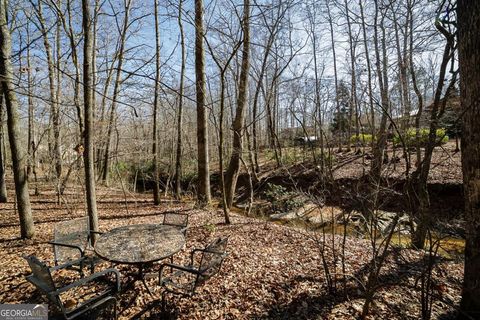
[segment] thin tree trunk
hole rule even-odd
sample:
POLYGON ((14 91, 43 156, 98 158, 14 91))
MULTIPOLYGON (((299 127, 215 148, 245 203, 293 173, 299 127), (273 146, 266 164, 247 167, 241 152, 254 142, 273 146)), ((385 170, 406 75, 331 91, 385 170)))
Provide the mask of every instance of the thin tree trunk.
POLYGON ((381 41, 382 45, 382 55, 381 55, 379 46, 378 23, 379 8, 378 4, 378 0, 375 0, 374 34, 374 38, 376 62, 377 73, 380 91, 381 99, 382 117, 381 117, 379 130, 376 137, 376 143, 374 144, 373 155, 371 166, 371 176, 374 184, 379 182, 381 177, 381 172, 384 156, 384 151, 386 144, 386 128, 389 108, 388 85, 388 80, 386 75, 388 64, 387 60, 385 27, 382 16, 380 27, 382 31, 382 37, 381 41))
POLYGON ((116 75, 109 118, 108 127, 105 145, 105 150, 103 164, 102 176, 102 180, 105 184, 107 182, 109 171, 110 149, 111 139, 113 131, 116 112, 116 107, 120 90, 122 79, 121 79, 125 45, 129 24, 129 16, 130 10, 131 0, 126 0, 124 8, 124 19, 122 29, 120 36, 120 44, 118 56, 116 75))
POLYGON ((363 0, 359 0, 359 4, 361 16, 362 24, 363 42, 365 49, 365 56, 367 68, 368 93, 371 127, 372 140, 371 145, 372 143, 372 149, 375 142, 373 138, 375 135, 375 114, 373 98, 372 74, 370 55, 369 51, 367 35, 366 29, 366 25, 363 6, 362 4, 363 0))
MULTIPOLYGON (((59 30, 60 26, 58 23, 56 30, 57 60, 55 65, 52 50, 48 37, 47 27, 46 27, 42 9, 42 3, 40 0, 37 7, 36 12, 43 39, 43 42, 47 58, 47 62, 50 96, 50 120, 53 131, 53 159, 55 171, 55 181, 57 197, 57 204, 60 200, 60 189, 59 191, 62 171, 62 160, 60 148, 60 120, 59 105, 60 83, 61 79, 60 74, 60 60, 59 62, 61 52, 59 50, 60 39, 59 38, 60 34, 59 30), (55 75, 57 75, 57 83, 55 83, 55 75), (57 72, 55 72, 55 68, 57 68, 57 72)), ((61 12, 60 3, 61 2, 57 1, 58 11, 61 12)))
MULTIPOLYGON (((83 65, 84 111, 84 119, 85 123, 84 140, 85 147, 84 156, 85 179, 86 185, 86 200, 90 226, 90 230, 94 231, 98 231, 98 218, 96 202, 95 180, 94 161, 94 121, 93 117, 94 103, 92 96, 92 64, 93 39, 91 29, 92 21, 90 11, 89 0, 82 0, 82 12, 83 14, 82 25, 84 37, 84 45, 83 54, 84 58, 83 65)), ((95 233, 93 236, 93 242, 95 242, 95 233)))
MULTIPOLYGON (((27 166, 27 177, 29 181, 32 173, 35 169, 31 168, 36 165, 33 161, 34 143, 34 108, 33 101, 32 82, 32 78, 31 74, 32 70, 30 54, 30 46, 27 46, 26 52, 27 56, 27 76, 28 108, 28 129, 27 144, 28 142, 27 151, 28 155, 27 166)), ((28 19, 26 28, 27 32, 27 43, 30 43, 30 33, 28 19)))
MULTIPOLYGON (((352 127, 353 117, 355 117, 355 133, 358 138, 359 136, 359 128, 358 107, 356 87, 356 66, 355 62, 356 56, 355 52, 356 46, 354 43, 353 35, 348 4, 348 0, 345 0, 344 2, 346 13, 348 31, 350 54, 351 81, 350 104, 349 116, 348 133, 348 143, 347 150, 350 150, 350 138, 352 134, 351 125, 352 127)), ((354 149, 357 149, 358 144, 356 144, 354 149)))
POLYGON ((32 238, 35 233, 30 203, 28 188, 28 181, 26 173, 26 160, 27 154, 26 149, 21 146, 21 136, 18 111, 19 107, 13 83, 13 68, 10 60, 11 50, 11 37, 6 15, 7 11, 6 0, 0 0, 0 73, 1 87, 5 100, 7 115, 7 124, 9 136, 16 195, 20 224, 21 238, 32 238))
POLYGON ((204 37, 203 16, 203 0, 195 0, 195 63, 196 85, 196 95, 197 99, 196 103, 197 121, 197 135, 198 169, 198 181, 197 196, 198 204, 202 206, 210 203, 211 199, 210 188, 209 159, 208 142, 208 118, 206 105, 205 88, 205 58, 203 38, 204 37))
POLYGON ((7 194, 6 184, 5 177, 5 169, 6 165, 5 163, 6 155, 4 147, 4 132, 3 128, 4 118, 4 102, 3 95, 0 94, 0 203, 6 203, 8 199, 7 194))
MULTIPOLYGON (((330 37, 332 49, 332 53, 334 72, 335 94, 335 100, 336 110, 338 117, 340 114, 340 106, 338 96, 338 78, 336 56, 335 39, 333 25, 333 20, 331 15, 330 4, 331 0, 327 0, 326 3, 328 19, 329 25, 330 37)), ((338 138, 338 151, 342 151, 343 137, 338 138)), ((343 125, 343 120, 340 123, 340 132, 342 136, 344 130, 343 125)))
MULTIPOLYGON (((416 141, 417 145, 416 152, 416 164, 418 168, 421 162, 421 150, 419 146, 420 144, 420 133, 419 131, 420 127, 420 123, 423 111, 424 99, 422 94, 418 86, 415 67, 413 58, 414 44, 414 33, 413 16, 413 12, 409 16, 410 35, 409 42, 409 65, 413 88, 418 101, 418 110, 415 119, 416 141)), ((411 0, 407 0, 409 10, 413 10, 411 0)), ((407 169, 407 176, 409 173, 407 169)))
MULTIPOLYGON (((55 47, 56 45, 56 81, 55 104, 56 108, 55 110, 53 122, 55 159, 56 182, 57 194, 57 204, 60 204, 60 196, 63 192, 61 187, 62 183, 62 173, 63 169, 61 149, 60 132, 60 108, 62 96, 61 85, 62 78, 61 71, 61 58, 62 54, 61 49, 61 24, 57 23, 55 39, 56 41, 55 47)), ((57 5, 61 12, 61 0, 57 0, 57 5)))
POLYGON ((438 127, 438 121, 442 114, 447 100, 453 92, 456 79, 456 74, 454 73, 447 88, 444 91, 447 69, 448 65, 453 58, 455 45, 455 39, 453 35, 447 33, 443 27, 437 22, 436 27, 446 38, 446 43, 440 67, 439 76, 435 91, 434 99, 430 115, 430 121, 428 141, 425 147, 425 153, 423 159, 410 179, 410 184, 413 189, 409 193, 414 196, 413 214, 417 217, 417 228, 412 236, 412 246, 415 248, 423 249, 428 231, 432 223, 432 217, 429 211, 430 204, 427 183, 433 152, 437 144, 437 140, 436 131, 438 127))
MULTIPOLYGON (((102 137, 104 136, 105 128, 104 122, 105 124, 106 103, 108 92, 112 79, 114 72, 114 67, 116 60, 116 56, 112 62, 110 68, 108 68, 105 82, 102 93, 102 97, 100 106, 99 131, 99 136, 102 137)), ((103 176, 102 169, 103 171, 102 161, 100 161, 102 156, 102 152, 101 152, 105 145, 105 141, 99 141, 96 154, 97 163, 96 164, 97 170, 99 177, 103 176)))
POLYGON ((280 4, 278 7, 278 14, 273 23, 269 23, 266 18, 267 18, 265 13, 261 14, 265 25, 270 25, 268 38, 265 47, 261 66, 255 90, 252 107, 252 140, 254 160, 254 168, 251 168, 255 178, 257 180, 257 175, 260 171, 260 168, 258 158, 258 121, 258 104, 260 93, 263 89, 263 80, 267 71, 267 66, 268 58, 271 52, 274 42, 279 31, 280 24, 287 11, 287 6, 282 7, 280 4))
POLYGON ((68 26, 62 13, 60 17, 65 30, 69 38, 72 61, 75 68, 74 98, 74 104, 76 108, 77 115, 78 121, 79 137, 81 137, 84 129, 82 110, 80 102, 80 88, 81 84, 80 75, 80 68, 78 60, 77 48, 75 38, 75 34, 73 30, 72 23, 72 17, 71 0, 67 0, 67 11, 69 19, 68 26))
MULTIPOLYGON (((325 164, 324 143, 323 126, 321 105, 320 100, 320 92, 321 86, 319 74, 318 69, 317 46, 316 23, 314 16, 309 16, 310 22, 309 20, 312 43, 312 50, 314 65, 315 87, 315 114, 318 114, 319 133, 320 151, 320 173, 322 177, 324 177, 325 171, 325 164)), ((315 151, 313 147, 313 142, 308 141, 309 144, 312 150, 313 159, 315 165, 317 163, 316 158, 315 151)), ((309 136, 305 129, 305 116, 301 126, 303 127, 305 136, 309 139, 309 136)), ((307 105, 305 102, 305 109, 307 105)))
POLYGON ((159 170, 159 162, 158 127, 158 114, 160 102, 159 94, 160 86, 160 35, 159 28, 158 5, 158 0, 154 0, 154 5, 155 27, 155 43, 156 53, 155 62, 155 78, 153 112, 153 128, 152 132, 153 136, 152 154, 153 158, 153 184, 154 182, 153 191, 153 196, 154 204, 156 205, 160 204, 159 170))
POLYGON ((180 82, 177 119, 177 134, 176 151, 175 174, 175 193, 176 199, 180 199, 181 191, 182 162, 182 133, 183 111, 184 78, 185 77, 186 59, 185 37, 184 32, 182 19, 183 1, 185 0, 179 0, 178 24, 180 32, 181 54, 181 63, 180 82))
MULTIPOLYGON (((250 0, 244 0, 243 19, 242 23, 243 37, 242 63, 240 73, 240 81, 238 86, 237 109, 233 123, 233 147, 232 154, 225 177, 226 201, 229 209, 232 207, 235 194, 235 190, 237 185, 238 173, 240 169, 243 147, 243 134, 245 119, 245 114, 247 109, 248 89, 248 70, 250 66, 250 0)), ((230 223, 229 217, 225 215, 225 222, 230 223)))

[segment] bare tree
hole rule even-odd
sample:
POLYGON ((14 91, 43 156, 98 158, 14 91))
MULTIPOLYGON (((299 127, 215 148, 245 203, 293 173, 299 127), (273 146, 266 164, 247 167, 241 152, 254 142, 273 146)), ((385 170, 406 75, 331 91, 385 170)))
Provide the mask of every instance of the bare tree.
POLYGON ((122 68, 124 60, 125 46, 128 30, 130 25, 129 19, 132 0, 124 0, 123 8, 124 12, 123 23, 120 31, 118 30, 120 34, 115 80, 111 106, 110 111, 105 147, 105 151, 103 159, 102 180, 105 184, 107 182, 110 166, 109 164, 110 160, 110 147, 114 126, 117 104, 121 86, 123 80, 121 77, 123 72, 122 68))
POLYGON ((427 183, 432 161, 433 152, 438 143, 438 139, 436 133, 439 126, 439 120, 442 116, 445 110, 446 102, 453 92, 457 77, 458 71, 453 71, 453 67, 450 67, 452 75, 447 83, 447 77, 448 67, 454 65, 455 41, 456 35, 447 29, 450 23, 451 8, 447 6, 444 10, 441 6, 438 11, 436 26, 437 30, 445 37, 445 45, 440 66, 438 81, 435 87, 435 91, 434 98, 430 113, 429 126, 429 133, 424 155, 416 170, 412 174, 408 181, 409 187, 408 193, 410 204, 418 225, 412 236, 412 245, 416 248, 423 249, 428 230, 432 227, 433 219, 429 211, 430 203, 427 183), (442 20, 439 17, 443 10, 447 11, 447 17, 442 20))
MULTIPOLYGON (((226 201, 228 208, 232 207, 241 161, 243 149, 243 136, 246 108, 247 110, 247 100, 248 76, 250 61, 250 0, 244 0, 244 9, 242 25, 243 35, 243 43, 241 67, 238 92, 236 113, 233 125, 233 149, 229 165, 225 177, 226 201)), ((226 216, 226 223, 230 223, 228 216, 226 216)))
POLYGON ((85 125, 84 136, 84 160, 86 191, 86 200, 90 226, 90 230, 94 231, 98 231, 98 218, 96 200, 95 180, 94 161, 94 121, 93 117, 94 103, 92 95, 93 88, 92 77, 92 62, 93 40, 91 26, 92 28, 92 22, 90 10, 89 0, 82 0, 82 28, 84 36, 84 43, 83 54, 84 58, 83 65, 84 116, 85 125))
POLYGON ((384 16, 378 3, 378 0, 375 0, 374 35, 374 39, 376 63, 377 74, 381 100, 379 105, 381 109, 382 113, 379 130, 378 130, 373 150, 373 157, 371 165, 371 174, 374 185, 380 182, 381 173, 387 139, 386 131, 390 102, 389 97, 388 66, 388 58, 386 44, 386 31, 384 23, 384 16), (381 14, 380 25, 377 17, 381 14), (381 31, 381 39, 379 36, 379 27, 381 31), (380 49, 379 42, 381 42, 381 51, 380 49))
MULTIPOLYGON (((340 114, 340 105, 338 97, 338 86, 339 88, 338 78, 336 48, 335 41, 333 21, 330 4, 331 0, 326 0, 327 18, 329 25, 330 37, 331 43, 331 47, 333 63, 334 78, 335 92, 335 103, 337 116, 341 115, 340 114)), ((343 142, 340 137, 338 145, 338 150, 341 151, 343 142)), ((343 121, 342 121, 339 128, 342 135, 344 129, 343 126, 343 121)))
POLYGON ((180 199, 181 189, 182 163, 182 127, 183 119, 184 85, 186 62, 186 53, 185 38, 183 24, 182 20, 183 0, 179 0, 179 4, 177 21, 180 33, 181 57, 181 63, 180 78, 178 98, 177 123, 177 140, 176 145, 175 180, 175 194, 177 199, 180 199))
POLYGON ((159 155, 158 148, 159 150, 158 142, 158 110, 160 106, 160 99, 159 95, 160 85, 160 39, 159 24, 158 5, 158 1, 154 0, 154 7, 155 29, 155 78, 154 91, 153 114, 153 124, 152 128, 153 140, 152 150, 153 162, 153 180, 154 184, 153 189, 153 200, 156 205, 160 204, 159 170, 159 155))
POLYGON ((206 101, 205 94, 205 58, 204 45, 203 6, 203 0, 195 0, 195 63, 196 85, 196 89, 197 131, 198 173, 197 201, 201 205, 209 204, 211 200, 210 185, 209 163, 208 140, 208 130, 206 101))
MULTIPOLYGON (((56 62, 54 58, 52 47, 49 40, 48 29, 43 12, 42 0, 36 4, 31 0, 32 7, 34 8, 38 23, 37 27, 40 31, 42 35, 47 61, 50 97, 49 96, 50 108, 50 121, 53 133, 53 144, 51 152, 53 155, 53 160, 55 171, 55 181, 57 197, 57 203, 60 203, 60 187, 62 171, 62 159, 60 147, 60 120, 59 101, 61 92, 60 85, 61 78, 60 73, 60 62, 59 60, 61 56, 60 47, 60 24, 57 24, 55 38, 56 36, 56 62)), ((57 0, 56 5, 61 13, 61 2, 57 0)))
POLYGON ((12 160, 13 169, 17 202, 20 224, 21 238, 32 238, 35 233, 28 189, 28 178, 26 174, 26 160, 27 154, 26 150, 21 144, 21 131, 19 121, 17 96, 13 84, 13 70, 10 58, 12 45, 10 31, 7 20, 7 0, 0 0, 0 76, 2 93, 5 100, 7 115, 7 124, 12 160))

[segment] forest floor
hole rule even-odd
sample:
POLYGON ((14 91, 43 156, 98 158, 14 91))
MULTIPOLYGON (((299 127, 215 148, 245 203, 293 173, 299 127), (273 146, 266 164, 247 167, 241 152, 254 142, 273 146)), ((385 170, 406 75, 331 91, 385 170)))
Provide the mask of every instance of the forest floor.
MULTIPOLYGON (((228 256, 219 274, 211 279, 201 287, 193 298, 173 299, 178 319, 357 319, 364 301, 362 287, 366 281, 366 267, 371 258, 372 247, 370 241, 352 237, 346 237, 345 272, 349 280, 344 291, 339 274, 336 294, 329 293, 326 287, 320 252, 322 235, 302 229, 232 213, 232 224, 224 225, 222 212, 215 208, 197 210, 191 202, 176 202, 165 199, 160 206, 154 206, 149 194, 124 194, 121 190, 110 188, 98 188, 99 229, 104 232, 121 225, 162 222, 162 211, 182 211, 190 214, 186 249, 175 256, 175 263, 187 263, 188 254, 191 249, 204 246, 217 236, 229 236, 228 256)), ((9 203, 0 205, 0 303, 46 303, 45 299, 36 293, 33 286, 24 279, 29 272, 27 263, 21 256, 34 255, 51 264, 53 260, 52 248, 46 242, 52 240, 54 222, 85 216, 82 188, 80 184, 75 188, 69 188, 60 205, 56 205, 53 191, 40 189, 41 195, 31 197, 36 234, 32 240, 21 240, 17 214, 14 210, 13 195, 9 203)), ((420 280, 426 252, 393 247, 381 272, 381 283, 368 319, 417 319, 421 317, 420 280)), ((460 297, 464 263, 460 260, 441 258, 433 269, 433 319, 447 319, 454 318, 460 297)), ((158 318, 159 308, 153 307, 160 298, 160 290, 155 279, 146 281, 154 294, 150 296, 138 281, 135 290, 128 291, 119 296, 120 318, 158 318)), ((73 281, 79 274, 69 271, 61 271, 55 276, 62 282, 73 281)), ((338 245, 341 241, 340 237, 326 234, 327 258, 332 252, 330 244, 334 241, 338 245)), ((335 268, 331 265, 331 272, 341 273, 341 267, 338 261, 335 268)), ((74 298, 67 295, 64 300, 72 304, 74 298)), ((99 266, 97 270, 111 266, 106 263, 99 266)), ((121 273, 128 271, 126 266, 121 273)))

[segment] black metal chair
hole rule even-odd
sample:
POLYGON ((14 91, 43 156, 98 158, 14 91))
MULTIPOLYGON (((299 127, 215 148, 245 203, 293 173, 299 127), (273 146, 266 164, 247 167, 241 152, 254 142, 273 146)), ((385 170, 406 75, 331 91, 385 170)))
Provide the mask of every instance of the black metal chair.
POLYGON ((184 213, 171 212, 167 212, 163 214, 164 216, 162 225, 166 225, 173 226, 179 228, 183 233, 185 237, 186 235, 188 225, 188 221, 189 215, 184 213))
POLYGON ((116 299, 113 295, 120 291, 120 276, 117 270, 113 269, 107 269, 79 279, 79 280, 62 287, 59 287, 54 281, 52 275, 52 271, 69 268, 75 261, 53 267, 49 267, 39 260, 34 256, 27 256, 26 259, 33 273, 25 278, 45 295, 55 306, 59 308, 62 314, 65 319, 83 318, 90 317, 95 318, 97 314, 109 306, 113 306, 114 310, 113 315, 116 320, 117 312, 116 299), (116 279, 114 284, 109 283, 106 289, 99 293, 95 291, 95 295, 89 298, 72 308, 67 307, 61 298, 61 294, 78 287, 84 286, 91 282, 107 275, 112 273, 116 279))
POLYGON ((190 297, 194 295, 197 288, 202 285, 213 276, 218 273, 225 258, 227 256, 226 249, 228 238, 218 238, 203 249, 195 249, 191 251, 190 258, 190 264, 186 266, 182 266, 169 263, 165 263, 161 265, 159 273, 159 285, 165 289, 162 293, 162 310, 165 311, 166 299, 166 295, 169 293, 190 297), (164 274, 168 268, 171 273, 166 276, 164 274), (200 254, 200 258, 196 258, 200 254))
POLYGON ((101 234, 101 232, 95 232, 90 230, 89 221, 88 217, 79 218, 56 223, 54 227, 54 240, 49 242, 53 247, 55 267, 72 261, 78 262, 78 264, 72 264, 70 269, 78 270, 83 277, 83 269, 86 265, 90 266, 91 273, 93 273, 95 265, 102 261, 100 258, 93 254, 92 238, 92 234, 96 233, 101 234))

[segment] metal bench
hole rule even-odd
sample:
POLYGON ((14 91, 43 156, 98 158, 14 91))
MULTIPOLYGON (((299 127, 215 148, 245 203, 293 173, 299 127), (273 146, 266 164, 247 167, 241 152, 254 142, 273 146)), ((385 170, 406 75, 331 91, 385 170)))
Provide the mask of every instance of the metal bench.
POLYGON ((55 306, 59 308, 62 314, 65 319, 73 319, 79 317, 84 318, 89 316, 95 318, 97 314, 109 306, 113 306, 114 310, 113 315, 116 320, 117 315, 116 298, 112 295, 120 291, 120 276, 117 270, 113 269, 107 269, 97 273, 84 277, 79 280, 62 287, 59 287, 54 281, 52 275, 52 271, 69 268, 78 261, 74 261, 61 265, 55 266, 50 268, 34 256, 27 256, 26 259, 33 273, 25 278, 31 283, 49 299, 55 306), (113 274, 115 278, 114 286, 110 284, 102 293, 95 292, 95 296, 89 298, 77 305, 73 308, 69 308, 65 305, 60 296, 61 294, 78 287, 84 286, 95 280, 108 274, 113 274))

